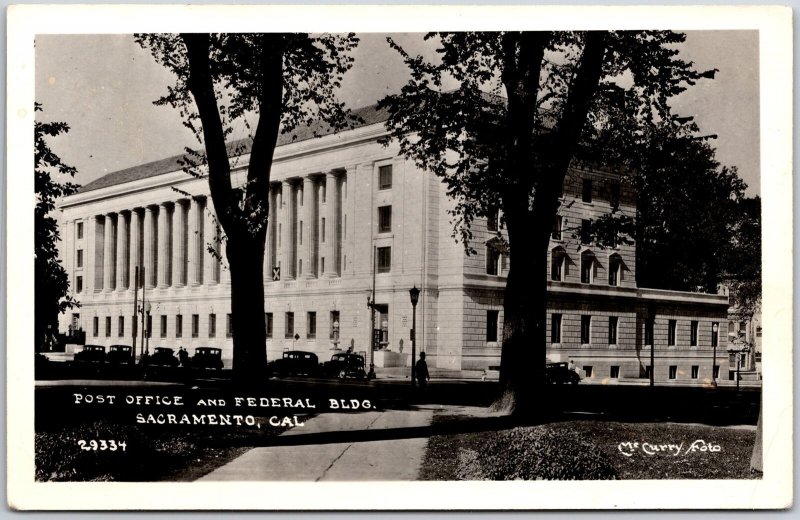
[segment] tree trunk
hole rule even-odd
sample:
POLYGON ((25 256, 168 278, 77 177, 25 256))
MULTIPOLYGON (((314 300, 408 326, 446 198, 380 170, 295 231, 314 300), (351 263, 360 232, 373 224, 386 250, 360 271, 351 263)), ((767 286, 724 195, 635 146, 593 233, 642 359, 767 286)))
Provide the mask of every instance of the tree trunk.
POLYGON ((226 253, 230 268, 231 282, 231 301, 233 344, 233 365, 234 379, 238 384, 253 385, 266 380, 266 343, 264 281, 263 264, 265 249, 264 237, 251 238, 244 232, 234 240, 227 240, 226 253))
POLYGON ((498 405, 506 411, 519 415, 544 412, 548 402, 545 383, 546 349, 547 277, 547 248, 552 227, 551 219, 536 219, 534 213, 529 210, 527 196, 523 193, 515 195, 505 208, 511 262, 504 295, 504 312, 503 343, 501 357, 501 383, 504 387, 504 394, 498 405))

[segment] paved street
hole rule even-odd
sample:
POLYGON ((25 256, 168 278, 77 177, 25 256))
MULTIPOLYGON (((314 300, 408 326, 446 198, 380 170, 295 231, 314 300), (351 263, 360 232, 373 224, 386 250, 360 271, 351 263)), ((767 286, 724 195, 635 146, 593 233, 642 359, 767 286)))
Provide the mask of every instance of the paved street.
POLYGON ((330 413, 317 416, 307 421, 305 425, 285 432, 281 437, 294 437, 292 445, 286 445, 254 448, 199 480, 209 481, 358 481, 375 480, 392 481, 415 480, 423 459, 427 437, 333 443, 327 444, 305 444, 301 437, 330 432, 363 431, 421 427, 429 426, 434 410, 428 406, 406 410, 375 411, 354 414, 330 413))

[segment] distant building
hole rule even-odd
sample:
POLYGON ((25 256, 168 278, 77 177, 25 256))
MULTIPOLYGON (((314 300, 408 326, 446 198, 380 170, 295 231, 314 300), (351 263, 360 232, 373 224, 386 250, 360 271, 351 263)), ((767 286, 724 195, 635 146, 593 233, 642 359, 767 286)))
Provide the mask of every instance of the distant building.
MULTIPOLYGON (((457 371, 478 370, 499 366, 503 318, 502 298, 510 262, 496 238, 497 217, 479 221, 473 226, 475 255, 467 256, 462 245, 453 240, 449 209, 453 207, 440 180, 401 156, 397 146, 384 147, 376 141, 385 134, 385 114, 368 107, 357 111, 365 123, 341 133, 284 139, 276 150, 271 182, 269 231, 264 265, 268 356, 272 360, 286 349, 308 350, 327 360, 334 348, 367 352, 373 336, 379 343, 373 359, 377 367, 409 364, 412 311, 408 290, 415 285, 421 290, 417 312, 417 342, 432 367, 457 371), (375 279, 375 334, 368 303, 375 279)), ((219 250, 207 181, 184 174, 176 157, 108 174, 90 183, 61 203, 62 257, 79 308, 62 317, 61 331, 84 329, 89 344, 131 343, 135 267, 145 267, 145 290, 152 309, 149 346, 220 347, 227 367, 232 354, 229 272, 210 251, 219 250)), ((727 296, 637 288, 635 277, 635 246, 621 244, 610 251, 582 243, 581 231, 589 220, 614 208, 635 217, 635 195, 611 172, 574 169, 565 181, 562 208, 548 249, 548 322, 549 358, 554 361, 573 361, 586 382, 647 381, 653 360, 657 382, 711 383, 714 356, 718 370, 727 355, 719 333, 727 322, 727 296)), ((241 183, 249 155, 246 148, 233 169, 241 183)))

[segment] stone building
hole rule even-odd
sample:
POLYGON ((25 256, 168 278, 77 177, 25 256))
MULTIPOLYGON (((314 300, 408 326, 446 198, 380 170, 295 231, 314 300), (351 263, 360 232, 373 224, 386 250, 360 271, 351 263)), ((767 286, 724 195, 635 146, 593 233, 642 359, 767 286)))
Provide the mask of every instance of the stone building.
MULTIPOLYGON (((313 137, 311 132, 282 139, 275 153, 270 192, 270 218, 264 266, 269 360, 287 349, 313 351, 326 360, 337 349, 363 350, 378 367, 409 364, 412 311, 408 290, 414 286, 421 289, 417 313, 417 346, 427 353, 429 366, 452 371, 486 370, 499 365, 503 314, 502 293, 510 264, 496 238, 497 217, 475 223, 472 256, 452 237, 451 203, 440 180, 400 155, 397 145, 383 146, 377 140, 386 135, 384 113, 370 106, 356 111, 364 123, 345 131, 313 137), (375 302, 375 333, 369 304, 374 285, 375 302), (369 344, 377 334, 379 344, 372 359, 369 344)), ((220 347, 227 367, 232 353, 229 273, 216 251, 221 250, 207 181, 184 173, 175 157, 104 175, 60 203, 61 253, 74 295, 83 306, 62 317, 61 329, 84 329, 88 344, 131 344, 134 322, 134 274, 137 266, 145 268, 144 285, 151 323, 148 347, 220 347)), ((718 366, 725 352, 717 352, 720 326, 727 322, 728 297, 637 288, 635 276, 635 246, 622 244, 610 251, 581 243, 581 230, 589 220, 612 209, 635 217, 635 195, 610 171, 572 170, 565 181, 562 208, 548 251, 549 309, 548 318, 549 358, 554 361, 573 360, 587 382, 641 381, 649 377, 652 350, 656 381, 709 382, 715 353, 718 366)), ((233 162, 234 182, 243 182, 249 151, 245 142, 233 162)))

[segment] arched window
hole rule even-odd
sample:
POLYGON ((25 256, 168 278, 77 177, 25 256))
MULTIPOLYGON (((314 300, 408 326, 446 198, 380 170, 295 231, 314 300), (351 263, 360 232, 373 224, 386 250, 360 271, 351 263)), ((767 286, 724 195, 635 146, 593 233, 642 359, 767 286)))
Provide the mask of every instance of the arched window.
POLYGON ((593 252, 587 249, 581 253, 581 283, 590 284, 594 282, 597 266, 597 260, 593 252))
POLYGON ((623 277, 623 270, 624 264, 619 254, 613 253, 615 254, 610 255, 608 265, 608 282, 610 286, 618 286, 621 284, 623 277))
POLYGON ((564 281, 567 273, 568 257, 564 247, 559 246, 552 249, 551 254, 551 280, 556 281, 564 281))

